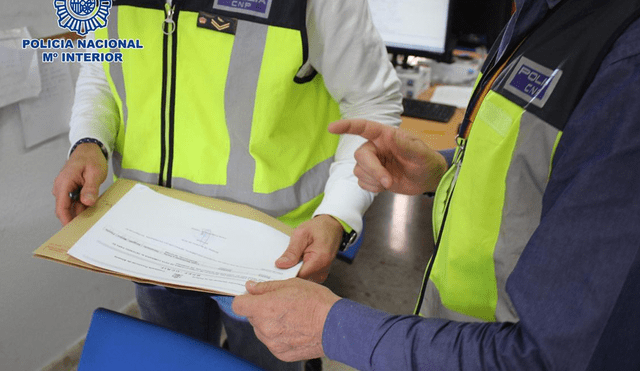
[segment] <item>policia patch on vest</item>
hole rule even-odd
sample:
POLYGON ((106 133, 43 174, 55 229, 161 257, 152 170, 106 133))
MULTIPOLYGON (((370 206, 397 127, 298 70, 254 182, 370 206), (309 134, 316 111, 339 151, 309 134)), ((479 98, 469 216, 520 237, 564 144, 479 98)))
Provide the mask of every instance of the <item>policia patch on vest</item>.
POLYGON ((212 30, 230 34, 235 36, 238 20, 235 18, 209 14, 204 12, 199 12, 197 23, 197 27, 210 29, 212 30))
POLYGON ((213 8, 216 9, 245 14, 266 19, 269 18, 271 7, 271 0, 214 0, 213 8))
POLYGON ((511 73, 505 85, 505 89, 524 100, 539 107, 543 107, 551 95, 562 75, 562 71, 558 68, 552 70, 537 63, 521 55, 520 59, 511 73))

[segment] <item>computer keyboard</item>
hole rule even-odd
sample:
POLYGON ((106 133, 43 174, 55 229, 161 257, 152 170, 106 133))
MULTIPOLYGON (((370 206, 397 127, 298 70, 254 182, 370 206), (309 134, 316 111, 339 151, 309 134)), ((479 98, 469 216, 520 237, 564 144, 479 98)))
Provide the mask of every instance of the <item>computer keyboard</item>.
POLYGON ((450 120, 456 110, 455 106, 448 105, 430 102, 422 100, 406 98, 403 98, 404 116, 405 116, 446 123, 450 120))

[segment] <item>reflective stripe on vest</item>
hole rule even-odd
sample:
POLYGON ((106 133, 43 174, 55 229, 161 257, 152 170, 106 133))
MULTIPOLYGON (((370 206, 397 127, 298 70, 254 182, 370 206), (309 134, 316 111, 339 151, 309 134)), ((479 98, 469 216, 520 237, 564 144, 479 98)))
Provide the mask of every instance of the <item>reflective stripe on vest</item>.
MULTIPOLYGON (((198 12, 182 10, 177 16, 177 51, 175 79, 175 105, 171 107, 174 124, 165 128, 173 137, 170 183, 172 187, 210 196, 248 204, 294 226, 308 218, 320 202, 339 137, 326 131, 328 123, 340 118, 338 106, 328 93, 320 75, 303 84, 294 83, 294 78, 303 60, 301 31, 238 19, 235 36, 197 27, 198 12)), ((127 6, 113 6, 108 29, 108 38, 140 39, 144 49, 122 50, 124 63, 108 65, 107 73, 123 117, 113 158, 114 172, 117 176, 153 183, 158 182, 160 164, 162 111, 160 107, 163 94, 162 83, 163 34, 161 28, 165 15, 162 10, 127 6)))

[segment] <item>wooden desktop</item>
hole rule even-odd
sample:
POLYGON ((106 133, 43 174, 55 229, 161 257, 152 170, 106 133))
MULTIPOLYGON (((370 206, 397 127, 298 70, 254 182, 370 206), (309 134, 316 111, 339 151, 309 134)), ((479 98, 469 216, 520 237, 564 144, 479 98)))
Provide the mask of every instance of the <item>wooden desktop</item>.
MULTIPOLYGON (((421 139, 433 149, 438 150, 453 148, 456 146, 455 138, 458 133, 458 128, 463 119, 465 110, 461 108, 458 108, 448 123, 426 120, 403 116, 400 128, 412 133, 421 139)), ((429 100, 433 94, 436 86, 432 86, 418 96, 417 99, 429 100)))

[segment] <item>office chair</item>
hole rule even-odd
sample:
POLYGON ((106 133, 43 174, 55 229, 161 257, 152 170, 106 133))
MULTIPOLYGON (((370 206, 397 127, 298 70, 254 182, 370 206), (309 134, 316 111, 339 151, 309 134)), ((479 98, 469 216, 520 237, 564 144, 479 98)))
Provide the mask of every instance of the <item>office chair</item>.
POLYGON ((204 371, 232 370, 237 371, 260 371, 261 369, 234 355, 222 349, 151 323, 102 308, 98 308, 94 311, 77 371, 139 371, 144 370, 163 371, 167 370, 204 371))

